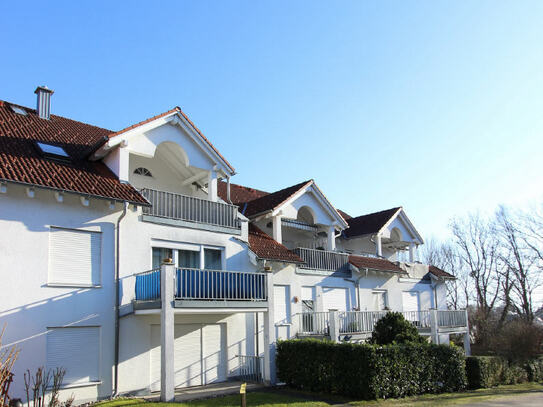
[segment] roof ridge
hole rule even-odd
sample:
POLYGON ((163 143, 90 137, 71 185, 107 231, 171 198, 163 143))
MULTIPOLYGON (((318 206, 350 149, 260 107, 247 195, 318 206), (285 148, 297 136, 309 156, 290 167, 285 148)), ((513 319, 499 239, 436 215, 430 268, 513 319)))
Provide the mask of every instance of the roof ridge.
MULTIPOLYGON (((243 185, 230 182, 230 185, 233 186, 234 186, 257 192, 261 192, 263 193, 270 194, 270 192, 269 192, 255 188, 246 186, 243 185)), ((221 181, 224 182, 226 181, 221 181)))
MULTIPOLYGON (((100 130, 104 130, 113 133, 113 130, 103 127, 102 127, 79 120, 72 119, 67 117, 54 114, 49 115, 53 118, 59 118, 64 120, 68 120, 72 122, 78 123, 95 128, 100 130)), ((22 105, 12 102, 4 100, 0 100, 0 105, 5 104, 10 106, 14 106, 25 109, 26 111, 37 115, 37 113, 36 109, 26 106, 22 105)))
POLYGON ((124 128, 120 130, 109 135, 109 138, 111 138, 127 132, 128 131, 141 126, 159 118, 163 117, 176 111, 181 111, 181 109, 177 106, 169 110, 143 120, 139 122, 124 128))
POLYGON ((395 207, 374 212, 356 216, 352 217, 348 219, 349 221, 358 219, 366 216, 370 216, 379 214, 384 213, 390 211, 396 211, 404 208, 401 206, 397 207, 395 207))
MULTIPOLYGON (((297 187, 300 186, 293 193, 286 198, 287 199, 304 186, 309 183, 313 181, 312 178, 311 180, 292 185, 270 193, 267 195, 260 197, 257 198, 247 202, 248 203, 254 203, 254 201, 261 199, 269 198, 269 197, 282 192, 291 188, 297 187)), ((277 205, 276 206, 280 205, 285 201, 283 201, 277 205)))

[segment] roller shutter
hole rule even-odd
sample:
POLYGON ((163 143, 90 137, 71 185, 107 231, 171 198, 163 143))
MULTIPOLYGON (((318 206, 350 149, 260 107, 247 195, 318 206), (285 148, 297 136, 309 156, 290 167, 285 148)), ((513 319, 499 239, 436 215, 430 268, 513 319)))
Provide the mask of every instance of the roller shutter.
MULTIPOLYGON (((224 326, 220 324, 203 325, 199 324, 176 324, 174 328, 175 341, 174 346, 174 355, 175 387, 186 387, 207 384, 226 380, 226 362, 224 340, 224 326)), ((160 390, 160 325, 151 325, 151 390, 156 391, 160 390)))
POLYGON ((101 257, 101 232, 51 227, 49 237, 49 270, 48 283, 53 284, 62 284, 78 286, 100 285, 101 257))
POLYGON ((346 288, 341 288, 323 287, 323 309, 325 312, 334 309, 340 311, 348 311, 349 307, 348 297, 346 288))

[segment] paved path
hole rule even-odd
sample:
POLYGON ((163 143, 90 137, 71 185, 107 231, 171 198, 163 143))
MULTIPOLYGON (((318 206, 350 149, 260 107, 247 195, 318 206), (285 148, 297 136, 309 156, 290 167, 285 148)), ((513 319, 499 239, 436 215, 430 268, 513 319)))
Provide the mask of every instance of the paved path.
POLYGON ((503 397, 496 399, 483 402, 468 404, 464 404, 465 406, 478 407, 500 407, 504 406, 523 407, 543 407, 543 393, 537 392, 539 393, 523 394, 512 396, 503 397))

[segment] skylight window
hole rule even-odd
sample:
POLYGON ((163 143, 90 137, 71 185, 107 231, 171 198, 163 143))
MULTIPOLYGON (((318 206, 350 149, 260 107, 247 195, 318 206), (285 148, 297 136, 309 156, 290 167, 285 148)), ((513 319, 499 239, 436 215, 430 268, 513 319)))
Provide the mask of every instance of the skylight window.
POLYGON ((13 111, 14 112, 21 115, 27 115, 27 112, 22 108, 17 106, 11 105, 10 106, 13 111))
POLYGON ((45 143, 37 142, 37 144, 40 149, 44 154, 56 157, 67 158, 69 158, 69 156, 62 147, 57 146, 45 143))

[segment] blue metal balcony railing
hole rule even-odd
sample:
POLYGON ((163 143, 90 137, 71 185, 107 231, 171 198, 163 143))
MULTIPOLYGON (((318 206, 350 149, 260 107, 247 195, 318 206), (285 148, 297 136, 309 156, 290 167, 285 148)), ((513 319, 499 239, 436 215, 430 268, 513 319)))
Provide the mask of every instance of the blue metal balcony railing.
POLYGON ((145 272, 136 274, 135 291, 135 299, 139 301, 144 301, 155 300, 160 299, 160 269, 154 269, 145 272))
POLYGON ((221 300, 254 301, 264 301, 267 299, 266 294, 266 281, 265 274, 261 273, 254 273, 195 269, 176 269, 176 286, 175 297, 180 299, 199 300, 221 300))
MULTIPOLYGON (((176 299, 190 300, 217 301, 267 301, 266 275, 262 273, 236 272, 228 271, 178 268, 175 274, 175 291, 174 295, 176 299)), ((160 269, 155 269, 136 275, 135 296, 136 301, 160 300, 160 269)))

